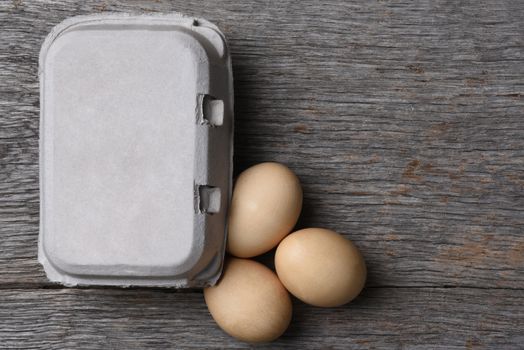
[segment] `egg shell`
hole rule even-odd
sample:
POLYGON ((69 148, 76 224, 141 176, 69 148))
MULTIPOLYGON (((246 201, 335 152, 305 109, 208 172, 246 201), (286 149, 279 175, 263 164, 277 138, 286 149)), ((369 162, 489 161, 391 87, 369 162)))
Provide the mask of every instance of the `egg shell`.
POLYGON ((274 248, 294 227, 299 217, 302 206, 302 191, 298 177, 287 167, 279 163, 269 162, 259 164, 249 168, 239 175, 234 188, 230 209, 228 224, 228 237, 227 250, 232 255, 245 258, 260 255, 274 248))
POLYGON ((253 343, 268 342, 274 340, 284 333, 290 323, 292 315, 292 304, 288 293, 279 280, 275 273, 260 263, 251 260, 234 258, 229 258, 225 263, 223 275, 216 286, 204 288, 204 297, 210 313, 218 325, 228 334, 242 341, 253 343))
POLYGON ((319 228, 309 228, 294 232, 285 238, 278 246, 275 256, 275 267, 279 278, 288 291, 299 299, 311 305, 323 307, 335 307, 347 303, 356 297, 364 287, 366 279, 366 268, 364 260, 357 247, 349 240, 333 231, 319 228))

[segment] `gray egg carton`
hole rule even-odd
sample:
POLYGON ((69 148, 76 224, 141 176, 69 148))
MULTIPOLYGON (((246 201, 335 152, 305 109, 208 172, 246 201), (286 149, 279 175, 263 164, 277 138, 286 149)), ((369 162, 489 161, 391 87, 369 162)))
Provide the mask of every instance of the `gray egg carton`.
POLYGON ((70 18, 56 26, 47 37, 41 49, 39 68, 41 109, 40 114, 40 214, 39 259, 49 279, 69 286, 87 285, 197 287, 214 284, 220 276, 224 254, 227 210, 231 192, 233 137, 233 85, 230 55, 224 36, 216 26, 207 21, 177 14, 161 15, 106 14, 70 18))

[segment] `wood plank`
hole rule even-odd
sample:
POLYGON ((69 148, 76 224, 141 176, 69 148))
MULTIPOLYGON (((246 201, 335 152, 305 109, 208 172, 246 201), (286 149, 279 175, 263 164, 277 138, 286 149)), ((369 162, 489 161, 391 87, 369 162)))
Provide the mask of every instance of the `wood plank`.
MULTIPOLYGON (((523 291, 450 288, 370 288, 353 303, 344 307, 329 309, 313 308, 297 301, 294 304, 294 316, 291 326, 281 339, 262 348, 316 349, 321 348, 356 349, 428 348, 435 349, 520 348, 524 340, 522 329, 524 322, 523 291)), ((208 312, 201 293, 179 293, 163 290, 50 289, 46 290, 0 290, 0 336, 2 348, 49 349, 79 348, 86 349, 117 348, 123 349, 174 348, 238 348, 247 346, 223 333, 215 324, 208 312)))
MULTIPOLYGON (((283 161, 299 174, 305 189, 305 208, 298 227, 315 226, 332 228, 350 237, 362 249, 369 266, 369 286, 353 304, 337 309, 318 309, 295 302, 294 319, 288 333, 267 348, 428 348, 454 349, 496 348, 519 349, 524 342, 524 125, 524 43, 524 2, 516 0, 491 1, 321 1, 183 1, 45 1, 0 1, 0 348, 52 349, 75 348, 167 348, 246 347, 218 330, 208 313, 199 292, 146 289, 63 289, 50 286, 36 260, 38 227, 38 52, 44 37, 54 25, 69 16, 107 11, 150 12, 179 11, 209 19, 221 27, 229 39, 234 63, 236 116, 235 173, 263 160, 283 161)), ((271 265, 270 253, 259 259, 271 265)))
POLYGON ((201 15, 217 23, 229 37, 234 63, 236 95, 236 173, 257 162, 273 160, 288 164, 301 177, 305 192, 305 207, 299 227, 318 226, 335 229, 353 239, 365 254, 370 270, 370 286, 464 286, 524 288, 524 102, 523 1, 479 2, 375 2, 311 1, 239 2, 226 0, 203 4, 199 2, 91 1, 5 1, 0 3, 0 281, 5 285, 44 284, 46 280, 36 260, 38 225, 38 105, 37 59, 41 42, 52 26, 69 16, 104 11, 178 11, 201 15))

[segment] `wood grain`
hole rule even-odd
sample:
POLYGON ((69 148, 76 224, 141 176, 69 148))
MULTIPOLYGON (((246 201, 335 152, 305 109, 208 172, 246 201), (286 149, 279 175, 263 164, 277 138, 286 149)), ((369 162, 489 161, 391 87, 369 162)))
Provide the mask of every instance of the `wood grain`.
MULTIPOLYGON (((421 348, 441 349, 518 348, 524 339, 520 329, 524 321, 521 303, 524 291, 497 290, 493 291, 469 289, 370 288, 352 304, 323 312, 296 301, 292 325, 279 341, 256 348, 289 349, 320 348, 326 349, 421 348)), ((128 349, 205 348, 246 348, 246 344, 235 341, 217 327, 206 309, 201 293, 181 293, 153 290, 68 289, 60 290, 23 290, 4 291, 0 296, 0 337, 3 347, 19 347, 23 338, 23 349, 105 349, 109 348, 128 349)))
MULTIPOLYGON (((211 19, 227 34, 232 52, 235 78, 235 173, 261 161, 281 161, 295 170, 304 185, 305 204, 299 227, 315 226, 331 228, 344 234, 360 247, 369 265, 368 295, 346 309, 324 310, 297 305, 297 320, 279 347, 314 347, 397 348, 412 347, 473 348, 494 347, 517 348, 523 343, 524 237, 524 2, 516 0, 492 1, 260 1, 45 1, 0 1, 0 316, 0 347, 49 348, 102 347, 104 340, 116 348, 135 347, 242 346, 218 332, 206 313, 199 293, 129 290, 51 290, 36 259, 38 228, 38 52, 45 36, 53 26, 69 16, 107 11, 148 12, 178 11, 211 19)), ((261 260, 271 263, 271 254, 261 260)))

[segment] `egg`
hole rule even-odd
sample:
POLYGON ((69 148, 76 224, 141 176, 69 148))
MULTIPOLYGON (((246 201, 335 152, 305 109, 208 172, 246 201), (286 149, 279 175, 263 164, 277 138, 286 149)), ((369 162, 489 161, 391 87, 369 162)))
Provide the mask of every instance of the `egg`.
POLYGON ((271 162, 256 165, 247 169, 238 176, 233 192, 229 214, 227 249, 229 253, 235 256, 244 258, 260 255, 274 248, 285 236, 291 232, 297 221, 302 207, 302 191, 299 180, 291 170, 282 164, 271 162))
POLYGON ((354 299, 363 289, 366 279, 366 268, 364 260, 360 252, 352 242, 335 232, 330 230, 318 228, 309 228, 294 232, 285 238, 278 246, 275 256, 275 267, 279 278, 288 291, 299 299, 311 305, 323 307, 333 307, 342 305, 354 299))
POLYGON ((251 343, 268 342, 278 338, 287 328, 292 318, 292 304, 288 293, 279 280, 274 272, 260 263, 247 259, 229 258, 225 263, 223 274, 216 286, 204 288, 204 297, 209 311, 216 322, 226 333, 240 340, 251 343))

